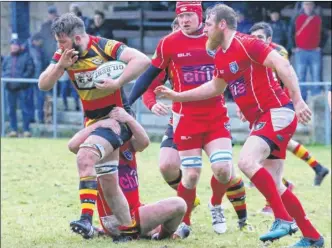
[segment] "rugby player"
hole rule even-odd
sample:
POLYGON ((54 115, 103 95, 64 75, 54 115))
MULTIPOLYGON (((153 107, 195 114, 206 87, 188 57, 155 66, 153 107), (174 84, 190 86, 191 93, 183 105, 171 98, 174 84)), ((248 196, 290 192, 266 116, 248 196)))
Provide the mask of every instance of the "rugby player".
MULTIPOLYGON (((123 107, 126 102, 125 96, 122 91, 121 87, 135 78, 145 70, 151 60, 147 56, 136 50, 128 47, 120 42, 99 37, 90 36, 86 33, 83 21, 70 12, 62 15, 53 22, 52 27, 59 49, 54 55, 51 63, 40 76, 38 85, 41 90, 50 91, 66 70, 79 95, 82 103, 85 117, 85 127, 100 120, 108 117, 108 113, 116 106, 123 107), (101 82, 93 82, 92 75, 98 66, 106 62, 120 60, 128 64, 121 76, 115 80, 108 78, 101 82)), ((131 138, 131 130, 125 125, 121 124, 119 134, 114 133, 111 129, 96 128, 80 146, 77 156, 77 163, 80 180, 79 189, 81 204, 81 216, 79 220, 70 223, 72 230, 80 234, 85 238, 89 238, 93 234, 92 219, 95 202, 97 198, 97 177, 99 177, 101 186, 104 190, 104 195, 114 214, 122 225, 131 226, 131 219, 128 204, 117 182, 118 174, 119 147, 131 138)))
POLYGON ((307 217, 300 202, 295 195, 282 184, 282 174, 287 145, 295 131, 298 119, 300 123, 306 124, 311 118, 311 111, 303 100, 300 91, 296 74, 289 62, 270 46, 255 37, 237 32, 236 12, 225 4, 217 4, 208 11, 204 30, 208 36, 207 49, 215 51, 215 72, 212 80, 192 90, 180 92, 176 92, 164 86, 159 86, 155 92, 176 102, 185 102, 203 100, 222 94, 228 85, 233 97, 244 116, 250 123, 251 132, 241 151, 238 165, 241 170, 254 184, 270 203, 274 213, 275 219, 271 229, 259 238, 264 242, 275 240, 295 232, 300 228, 304 237, 293 247, 308 247, 312 246, 323 247, 324 239, 315 228, 307 217), (283 91, 277 78, 270 79, 269 75, 273 69, 288 89, 292 100, 283 91))
MULTIPOLYGON (((174 232, 181 222, 186 210, 186 205, 183 199, 179 197, 173 197, 159 201, 155 203, 145 205, 141 203, 139 195, 139 189, 137 163, 135 153, 143 151, 149 144, 149 138, 141 125, 129 114, 123 108, 115 107, 109 114, 110 118, 99 121, 78 132, 70 141, 68 145, 70 151, 76 154, 79 150, 79 146, 84 142, 91 132, 100 127, 113 129, 117 132, 117 128, 118 122, 128 125, 133 134, 130 140, 120 147, 120 154, 118 179, 121 188, 128 202, 133 223, 130 227, 122 226, 113 217, 112 211, 108 204, 105 200, 103 190, 98 181, 98 188, 97 205, 100 222, 105 233, 113 237, 117 240, 119 235, 133 239, 144 237, 144 238, 153 236, 153 239, 177 238, 179 236, 172 236, 174 232)), ((185 236, 178 238, 185 238, 185 236)))
MULTIPOLYGON (((180 154, 182 177, 177 189, 178 196, 182 197, 187 202, 187 212, 177 232, 181 232, 182 227, 186 230, 191 224, 190 217, 196 195, 196 186, 200 176, 202 164, 202 149, 206 152, 210 159, 213 175, 211 179, 212 197, 208 205, 212 216, 212 224, 215 232, 223 234, 226 230, 226 222, 221 204, 223 197, 229 187, 233 192, 232 199, 239 218, 238 225, 240 229, 252 229, 247 223, 247 214, 245 200, 245 191, 242 179, 236 176, 232 162, 232 147, 229 120, 223 96, 220 95, 208 100, 182 104, 174 102, 172 108, 173 112, 172 121, 172 130, 169 131, 170 135, 174 135, 174 141, 180 154), (206 111, 207 107, 211 111, 206 111)), ((201 2, 190 1, 186 2, 177 2, 176 7, 177 20, 180 26, 179 30, 168 35, 160 40, 150 66, 147 71, 138 78, 129 97, 129 104, 133 103, 149 86, 158 74, 167 68, 168 74, 175 90, 180 92, 195 88, 211 79, 214 70, 213 59, 206 51, 205 46, 207 38, 203 33, 202 12, 201 2)))
MULTIPOLYGON (((304 161, 314 170, 315 174, 314 185, 318 187, 329 172, 329 170, 325 167, 320 164, 303 145, 291 138, 287 146, 287 150, 291 152, 296 156, 304 161)), ((255 36, 271 46, 274 49, 282 56, 288 60, 288 53, 286 49, 282 46, 278 44, 272 42, 273 32, 272 27, 268 23, 260 22, 253 25, 250 30, 250 34, 255 36)), ((262 210, 262 212, 268 214, 272 214, 272 210, 267 201, 266 206, 262 210)), ((294 188, 293 184, 284 178, 283 177, 283 182, 286 187, 290 189, 294 188)), ((242 120, 245 121, 241 112, 237 112, 242 120)), ((277 76, 273 71, 272 78, 277 76)), ((287 89, 284 89, 287 94, 289 95, 287 89)))

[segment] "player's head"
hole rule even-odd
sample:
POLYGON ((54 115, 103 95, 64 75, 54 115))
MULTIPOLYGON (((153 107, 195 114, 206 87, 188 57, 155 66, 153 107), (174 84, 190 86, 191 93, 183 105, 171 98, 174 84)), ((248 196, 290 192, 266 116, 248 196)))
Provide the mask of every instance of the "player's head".
POLYGON ((80 53, 87 47, 88 39, 86 39, 87 34, 86 33, 84 23, 79 17, 72 13, 66 13, 55 19, 52 25, 52 31, 54 34, 58 44, 59 48, 66 49, 70 49, 74 48, 76 50, 80 53))
POLYGON ((273 34, 273 32, 272 28, 268 23, 264 22, 258 22, 251 27, 250 31, 249 31, 251 35, 255 36, 259 39, 263 41, 268 44, 271 43, 273 34))
POLYGON ((186 34, 191 34, 197 31, 200 26, 202 22, 202 12, 203 14, 201 3, 200 1, 180 1, 176 3, 176 13, 178 22, 181 30, 186 34))
POLYGON ((205 23, 204 32, 209 38, 209 44, 208 50, 215 50, 220 44, 224 42, 225 32, 232 30, 236 31, 237 25, 237 19, 236 12, 230 7, 224 4, 218 4, 210 8, 206 12, 206 19, 205 23))
POLYGON ((179 23, 177 18, 175 18, 172 23, 172 25, 171 23, 172 32, 174 32, 180 29, 179 23))

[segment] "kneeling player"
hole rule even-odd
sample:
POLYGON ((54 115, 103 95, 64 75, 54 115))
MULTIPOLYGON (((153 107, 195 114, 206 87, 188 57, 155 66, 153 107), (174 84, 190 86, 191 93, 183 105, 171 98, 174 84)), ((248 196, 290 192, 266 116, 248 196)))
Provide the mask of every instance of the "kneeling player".
MULTIPOLYGON (((142 151, 149 145, 149 138, 141 125, 122 108, 115 108, 110 114, 111 119, 102 120, 80 131, 73 137, 69 143, 69 149, 75 153, 80 145, 84 140, 94 129, 99 127, 110 128, 116 132, 120 129, 118 122, 127 124, 132 131, 133 135, 130 141, 124 144, 120 149, 119 171, 118 175, 119 184, 128 202, 132 218, 132 225, 127 227, 120 226, 117 220, 112 213, 112 211, 104 198, 103 191, 98 183, 98 193, 97 204, 100 221, 105 233, 114 236, 122 235, 137 238, 140 236, 150 236, 153 234, 154 239, 170 238, 181 222, 187 208, 183 199, 179 197, 172 197, 153 204, 143 205, 140 201, 139 197, 138 182, 137 167, 135 155, 136 151, 142 151)), ((187 236, 182 236, 179 238, 184 238, 187 236)), ((176 238, 175 234, 173 237, 176 238)))

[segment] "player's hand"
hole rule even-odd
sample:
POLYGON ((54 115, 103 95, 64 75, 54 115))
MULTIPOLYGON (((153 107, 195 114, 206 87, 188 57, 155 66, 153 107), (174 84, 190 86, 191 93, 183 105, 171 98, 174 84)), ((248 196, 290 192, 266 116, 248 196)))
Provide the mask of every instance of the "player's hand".
POLYGON ((65 69, 73 65, 78 59, 78 52, 73 49, 65 49, 60 58, 57 64, 63 69, 65 69))
POLYGON ((106 78, 108 79, 99 80, 94 81, 94 85, 95 85, 97 89, 106 90, 111 92, 115 92, 117 90, 121 87, 118 81, 116 80, 110 79, 112 78, 106 78))
POLYGON ((162 85, 163 86, 158 86, 154 91, 155 94, 162 98, 166 98, 171 100, 173 101, 177 101, 178 93, 172 90, 167 87, 162 85))
POLYGON ((115 120, 116 120, 121 123, 126 123, 132 120, 133 118, 130 114, 125 111, 125 109, 119 107, 115 107, 109 114, 109 117, 115 120))
POLYGON ((242 122, 246 122, 247 120, 238 106, 236 104, 236 113, 239 118, 242 122))
POLYGON ((160 102, 155 103, 151 109, 151 112, 158 116, 166 116, 168 114, 170 107, 160 102))
POLYGON ((106 118, 108 119, 101 120, 97 122, 100 125, 98 126, 104 128, 108 128, 110 129, 115 133, 118 135, 120 135, 121 131, 121 129, 120 125, 118 121, 114 119, 106 118))
POLYGON ((307 104, 305 103, 303 99, 300 100, 294 103, 294 107, 299 123, 306 125, 311 119, 312 113, 309 108, 307 104))

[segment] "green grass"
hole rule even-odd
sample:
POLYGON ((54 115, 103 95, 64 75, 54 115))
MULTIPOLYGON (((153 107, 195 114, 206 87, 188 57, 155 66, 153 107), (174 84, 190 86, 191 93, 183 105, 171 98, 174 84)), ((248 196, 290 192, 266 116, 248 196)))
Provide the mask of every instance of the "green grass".
MULTIPOLYGON (((101 248, 113 246, 110 239, 96 239, 87 241, 72 233, 69 228, 69 222, 79 217, 78 179, 74 156, 66 149, 67 140, 37 139, 2 139, 1 154, 1 241, 3 248, 48 247, 74 248, 81 247, 88 247, 101 248)), ((227 199, 224 200, 228 229, 227 234, 219 235, 213 233, 207 203, 211 195, 211 190, 209 185, 211 173, 206 157, 204 167, 197 191, 201 198, 202 203, 192 215, 193 231, 187 240, 155 242, 149 241, 136 241, 132 243, 113 245, 117 247, 157 247, 171 248, 176 247, 216 247, 220 248, 237 247, 251 248, 264 246, 258 241, 258 236, 266 231, 272 223, 272 217, 263 216, 257 212, 263 207, 264 199, 256 189, 247 189, 247 203, 249 211, 249 221, 254 225, 256 232, 251 234, 242 233, 237 230, 235 213, 227 199)), ((289 153, 285 171, 286 177, 296 184, 295 192, 300 198, 309 217, 325 238, 327 247, 331 247, 331 181, 329 175, 321 187, 312 187, 314 173, 306 164, 289 153)), ((175 194, 162 179, 158 169, 159 144, 153 143, 146 151, 138 155, 140 186, 140 191, 143 202, 153 202, 175 194)), ((331 168, 331 147, 308 147, 321 163, 331 168)), ((273 243, 270 247, 285 247, 297 241, 301 235, 299 231, 295 236, 287 237, 273 243)), ((236 146, 234 150, 234 160, 237 161, 240 147, 236 146)))

